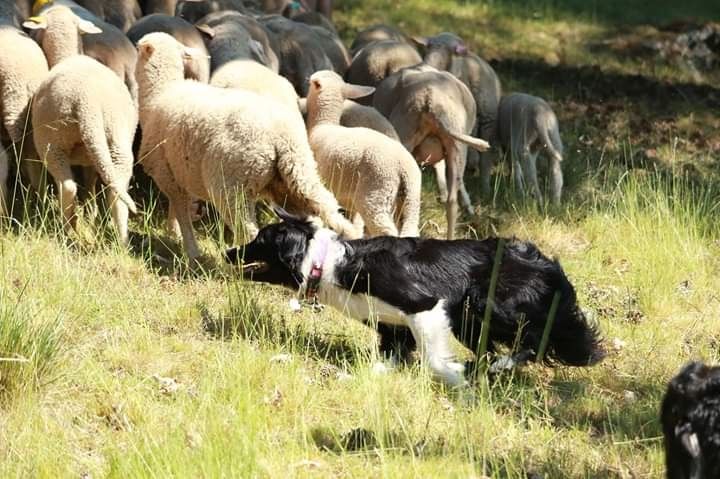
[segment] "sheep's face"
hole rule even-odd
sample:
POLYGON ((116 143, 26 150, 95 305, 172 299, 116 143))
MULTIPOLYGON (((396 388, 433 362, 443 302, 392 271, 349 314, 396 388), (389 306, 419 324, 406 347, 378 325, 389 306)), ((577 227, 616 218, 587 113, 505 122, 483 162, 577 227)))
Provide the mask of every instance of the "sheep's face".
POLYGON ((226 250, 226 261, 233 264, 239 264, 244 277, 254 281, 280 285, 293 289, 299 288, 304 279, 301 269, 302 263, 307 253, 309 244, 316 230, 315 226, 308 221, 284 213, 280 215, 285 221, 267 226, 261 230, 253 241, 243 246, 233 248, 226 250))

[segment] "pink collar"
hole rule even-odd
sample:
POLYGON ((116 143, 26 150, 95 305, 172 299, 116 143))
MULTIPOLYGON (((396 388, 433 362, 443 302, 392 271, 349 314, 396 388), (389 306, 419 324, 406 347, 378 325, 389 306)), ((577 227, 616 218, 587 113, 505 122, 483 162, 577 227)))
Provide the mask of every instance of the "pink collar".
POLYGON ((326 259, 332 237, 332 233, 328 230, 320 229, 316 233, 313 239, 316 243, 317 247, 313 254, 311 261, 311 268, 306 281, 305 296, 305 300, 317 301, 317 295, 322 277, 324 264, 326 259))

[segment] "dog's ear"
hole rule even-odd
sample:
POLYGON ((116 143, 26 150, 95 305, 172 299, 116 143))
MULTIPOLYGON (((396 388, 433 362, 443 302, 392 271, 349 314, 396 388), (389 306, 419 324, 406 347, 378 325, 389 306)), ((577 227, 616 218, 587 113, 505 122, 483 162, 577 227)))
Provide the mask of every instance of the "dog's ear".
POLYGON ((301 270, 303 261, 305 257, 310 239, 305 232, 298 229, 290 228, 284 236, 278 239, 277 249, 279 262, 286 267, 298 285, 302 284, 303 278, 301 270))
POLYGON ((273 208, 274 213, 282 220, 286 222, 306 222, 306 219, 290 213, 280 206, 275 205, 273 208))

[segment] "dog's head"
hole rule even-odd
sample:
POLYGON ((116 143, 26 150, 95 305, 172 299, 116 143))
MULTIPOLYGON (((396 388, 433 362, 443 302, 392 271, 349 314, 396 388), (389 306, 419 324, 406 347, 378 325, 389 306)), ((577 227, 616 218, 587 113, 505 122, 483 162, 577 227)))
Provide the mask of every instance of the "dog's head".
POLYGON ((225 254, 227 262, 241 265, 243 276, 253 281, 263 282, 280 285, 295 289, 301 285, 304 279, 301 270, 301 266, 311 240, 317 230, 316 226, 307 219, 294 216, 279 208, 275 211, 283 221, 264 227, 253 241, 245 245, 228 249, 225 254))
POLYGON ((662 421, 665 443, 668 478, 687 478, 698 479, 708 477, 717 477, 720 472, 720 367, 709 367, 699 362, 692 362, 684 367, 670 382, 662 406, 662 421))

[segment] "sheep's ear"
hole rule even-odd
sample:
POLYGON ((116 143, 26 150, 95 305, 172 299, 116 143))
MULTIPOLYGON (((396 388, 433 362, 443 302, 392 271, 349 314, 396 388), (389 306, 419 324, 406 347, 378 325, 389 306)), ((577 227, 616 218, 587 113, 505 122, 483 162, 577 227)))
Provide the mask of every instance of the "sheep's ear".
POLYGON ((209 56, 205 54, 202 50, 196 48, 183 46, 183 55, 184 59, 190 60, 198 58, 205 58, 205 57, 209 58, 209 56))
POLYGON ((321 90, 322 86, 321 81, 318 79, 312 79, 311 77, 310 81, 312 86, 318 90, 321 90))
POLYGON ((23 27, 32 30, 47 29, 47 21, 45 17, 41 16, 34 16, 29 18, 23 23, 23 27))
POLYGON ((463 56, 467 55, 468 51, 468 47, 463 44, 456 44, 454 49, 454 53, 463 56))
POLYGON ((150 43, 142 43, 142 42, 138 44, 138 51, 141 57, 146 58, 148 58, 155 51, 155 47, 150 43))
POLYGON ((102 33, 102 30, 91 22, 83 19, 78 19, 78 28, 81 34, 97 34, 102 33))
POLYGON ((343 96, 348 99, 353 99, 365 97, 370 95, 374 93, 376 89, 373 87, 367 86, 363 86, 351 84, 344 84, 343 87, 343 96))
POLYGON ((215 36, 215 31, 213 28, 206 24, 202 24, 198 25, 195 25, 195 28, 202 34, 206 36, 212 40, 215 36))
POLYGON ((268 60, 263 45, 259 42, 253 39, 251 39, 249 43, 250 50, 264 63, 267 64, 268 60))
POLYGON ((307 113, 307 99, 305 98, 298 98, 298 107, 300 111, 303 115, 307 113))
POLYGON ((411 38, 414 44, 418 47, 422 49, 428 46, 428 38, 424 37, 416 36, 411 37, 411 38))

